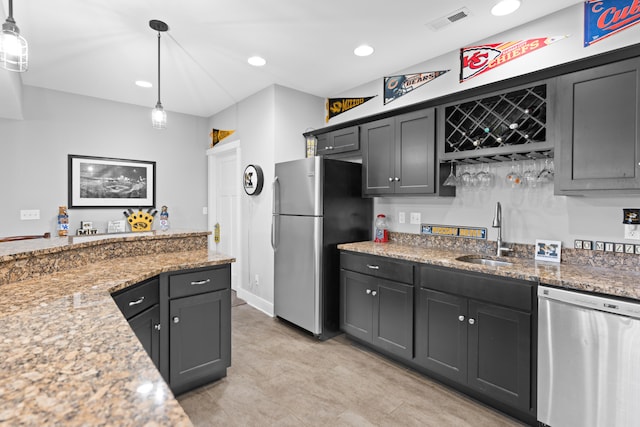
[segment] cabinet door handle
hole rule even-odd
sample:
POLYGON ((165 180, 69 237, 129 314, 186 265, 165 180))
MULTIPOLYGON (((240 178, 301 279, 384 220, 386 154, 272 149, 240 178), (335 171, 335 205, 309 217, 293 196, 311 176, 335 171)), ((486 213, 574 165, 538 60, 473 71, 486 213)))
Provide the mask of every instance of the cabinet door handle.
POLYGON ((400 181, 400 178, 399 177, 395 177, 394 179, 396 182, 400 181))
POLYGON ((471 325, 475 324, 475 319, 471 318, 469 318, 468 321, 469 324, 471 325))
POLYGON ((176 324, 180 322, 180 320, 178 316, 174 316, 172 320, 174 324, 176 324))
POLYGON ((159 331, 160 331, 161 327, 161 324, 156 324, 155 326, 154 324, 154 329, 155 329, 159 331))
POLYGON ((205 279, 207 280, 197 281, 193 281, 189 284, 194 285, 203 285, 208 283, 212 280, 208 279, 205 279))
POLYGON ((377 295, 377 291, 372 291, 371 294, 372 296, 376 296, 377 295))
POLYGON ((391 177, 389 177, 389 182, 393 182, 393 178, 391 177))
POLYGON ((366 289, 366 294, 371 294, 372 291, 370 289, 366 289))
POLYGON ((138 300, 129 302, 129 306, 132 306, 137 305, 143 302, 145 298, 144 296, 143 296, 138 299, 138 300))
POLYGON ((460 322, 464 322, 465 318, 466 317, 462 315, 461 314, 458 318, 460 322))
POLYGON ((329 150, 333 150, 335 148, 333 146, 329 146, 328 148, 329 150))
POLYGON ((380 267, 377 265, 366 264, 368 265, 366 266, 370 269, 377 270, 379 270, 380 267))

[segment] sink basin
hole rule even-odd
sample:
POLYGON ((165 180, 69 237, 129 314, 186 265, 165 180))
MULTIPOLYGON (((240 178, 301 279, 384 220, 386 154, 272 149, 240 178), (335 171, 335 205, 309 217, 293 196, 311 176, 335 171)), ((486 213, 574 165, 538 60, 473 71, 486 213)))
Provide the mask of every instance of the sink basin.
POLYGON ((468 255, 455 258, 460 261, 469 263, 482 265, 495 267, 506 266, 512 266, 514 263, 499 258, 482 256, 474 255, 468 255))

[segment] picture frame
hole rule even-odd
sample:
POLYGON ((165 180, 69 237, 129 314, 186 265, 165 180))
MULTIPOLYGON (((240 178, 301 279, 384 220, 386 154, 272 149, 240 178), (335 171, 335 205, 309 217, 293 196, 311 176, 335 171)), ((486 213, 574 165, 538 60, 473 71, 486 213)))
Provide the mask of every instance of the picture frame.
POLYGON ((68 208, 116 208, 133 207, 137 208, 154 207, 156 202, 155 184, 156 180, 156 161, 146 161, 76 155, 68 155, 68 208))
POLYGON ((535 250, 535 261, 549 261, 559 263, 561 259, 561 241, 557 241, 536 239, 535 250))

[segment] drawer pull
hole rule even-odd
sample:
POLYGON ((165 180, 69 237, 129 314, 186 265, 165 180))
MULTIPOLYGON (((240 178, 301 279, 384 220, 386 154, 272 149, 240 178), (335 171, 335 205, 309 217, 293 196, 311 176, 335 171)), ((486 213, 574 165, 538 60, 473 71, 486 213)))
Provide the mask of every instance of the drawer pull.
POLYGON ((161 327, 161 324, 155 324, 154 327, 157 331, 160 331, 161 327))
POLYGON ((212 280, 210 279, 205 279, 207 280, 197 281, 193 281, 189 284, 194 285, 203 285, 208 283, 212 280))
POLYGON ((368 265, 366 266, 370 269, 377 270, 379 270, 380 267, 377 265, 366 264, 368 265))
POLYGON ((377 295, 377 291, 372 291, 371 294, 372 296, 376 296, 377 295))
POLYGON ((371 290, 370 289, 366 289, 366 294, 369 294, 367 295, 371 294, 371 290))
POLYGON ((458 318, 458 319, 460 322, 464 322, 465 318, 463 315, 460 315, 458 318))
POLYGON ((468 323, 471 325, 475 324, 475 319, 471 318, 469 320, 468 318, 468 323))
POLYGON ((138 299, 138 300, 129 302, 129 306, 132 306, 140 304, 144 301, 145 297, 143 296, 138 299))

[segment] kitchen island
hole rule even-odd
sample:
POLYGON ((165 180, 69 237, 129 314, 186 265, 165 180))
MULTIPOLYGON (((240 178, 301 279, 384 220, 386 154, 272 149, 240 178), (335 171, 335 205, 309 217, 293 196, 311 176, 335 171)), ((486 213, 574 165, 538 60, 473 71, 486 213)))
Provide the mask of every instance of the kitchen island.
POLYGON ((136 236, 107 236, 93 240, 58 238, 8 243, 0 249, 0 291, 0 319, 3 331, 0 337, 0 424, 17 425, 192 425, 111 297, 112 293, 162 273, 232 263, 233 258, 206 250, 207 232, 172 231, 136 236))

